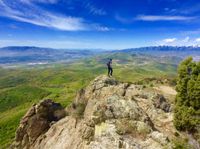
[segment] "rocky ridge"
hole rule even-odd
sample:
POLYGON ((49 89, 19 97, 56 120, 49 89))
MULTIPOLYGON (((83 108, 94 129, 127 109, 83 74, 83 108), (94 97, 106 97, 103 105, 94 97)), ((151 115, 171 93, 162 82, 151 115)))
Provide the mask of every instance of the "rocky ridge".
POLYGON ((10 148, 51 149, 120 149, 153 149, 172 148, 173 146, 172 140, 176 131, 172 123, 173 115, 170 111, 172 108, 165 96, 161 94, 156 90, 152 88, 145 88, 141 85, 132 84, 119 82, 113 78, 110 78, 106 76, 99 76, 84 89, 82 89, 78 92, 76 97, 71 105, 64 110, 60 105, 49 100, 43 100, 38 104, 33 106, 22 119, 19 127, 16 133, 16 139, 10 148))

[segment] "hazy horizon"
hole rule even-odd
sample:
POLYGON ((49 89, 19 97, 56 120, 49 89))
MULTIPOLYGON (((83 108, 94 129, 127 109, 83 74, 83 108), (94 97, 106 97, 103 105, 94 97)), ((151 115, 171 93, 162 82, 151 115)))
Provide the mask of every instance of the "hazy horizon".
POLYGON ((93 47, 89 48, 64 48, 66 47, 60 48, 45 47, 39 46, 23 45, 18 46, 14 45, 7 45, 9 46, 5 46, 1 47, 0 45, 1 50, 2 48, 17 47, 22 48, 26 47, 31 48, 41 48, 48 49, 63 50, 94 50, 105 51, 120 50, 118 51, 122 50, 131 49, 135 49, 155 47, 174 47, 174 48, 178 47, 176 48, 181 47, 187 47, 200 48, 200 45, 195 45, 181 46, 173 45, 175 46, 171 45, 173 46, 169 45, 163 45, 147 46, 142 46, 134 47, 120 48, 122 49, 116 48, 111 49, 101 48, 91 48, 93 47))

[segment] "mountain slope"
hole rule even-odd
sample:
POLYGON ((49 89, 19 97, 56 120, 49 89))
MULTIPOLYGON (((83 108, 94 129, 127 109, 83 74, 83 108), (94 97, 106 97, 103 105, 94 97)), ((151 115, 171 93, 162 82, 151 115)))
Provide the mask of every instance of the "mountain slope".
POLYGON ((155 88, 150 87, 144 88, 144 86, 125 83, 121 83, 112 78, 109 78, 105 76, 100 76, 91 82, 89 86, 84 89, 80 90, 71 106, 67 107, 65 111, 67 116, 63 118, 60 116, 55 118, 55 112, 59 115, 63 115, 63 110, 50 112, 52 113, 47 116, 44 111, 50 111, 47 109, 52 109, 52 102, 48 100, 44 100, 39 104, 32 107, 21 121, 20 126, 17 131, 15 142, 13 143, 12 148, 27 148, 25 147, 36 149, 53 149, 57 148, 62 149, 66 148, 75 149, 85 148, 86 149, 97 149, 130 148, 128 149, 136 148, 157 149, 166 147, 167 148, 172 148, 173 144, 173 140, 176 136, 173 134, 178 133, 174 127, 172 121, 172 117, 173 113, 171 112, 172 106, 169 100, 174 98, 174 93, 163 93, 163 96, 160 90, 155 88), (33 118, 37 124, 34 125, 33 118), (44 122, 46 127, 42 127, 44 122), (54 119, 50 119, 49 117, 54 117, 54 119), (45 106, 44 102, 49 106, 45 106))

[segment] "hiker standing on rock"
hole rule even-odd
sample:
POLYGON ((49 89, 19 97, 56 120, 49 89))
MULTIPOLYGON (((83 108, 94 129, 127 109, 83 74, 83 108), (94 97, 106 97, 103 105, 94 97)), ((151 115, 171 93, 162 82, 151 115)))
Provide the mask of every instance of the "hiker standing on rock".
POLYGON ((112 65, 112 59, 110 59, 107 64, 108 70, 108 76, 111 77, 113 72, 112 65))

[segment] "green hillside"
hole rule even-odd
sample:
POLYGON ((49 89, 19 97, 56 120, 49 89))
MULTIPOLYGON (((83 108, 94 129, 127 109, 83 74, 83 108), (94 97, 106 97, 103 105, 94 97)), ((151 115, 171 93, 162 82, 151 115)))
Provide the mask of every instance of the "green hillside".
POLYGON ((27 67, 22 67, 14 69, 6 69, 0 68, 0 148, 6 148, 12 141, 14 137, 16 129, 19 123, 20 119, 30 107, 34 103, 42 99, 46 98, 50 98, 55 101, 59 102, 64 106, 66 106, 71 103, 71 102, 75 96, 77 91, 88 84, 92 79, 101 74, 107 74, 106 62, 109 57, 113 58, 114 75, 118 80, 126 82, 137 82, 146 78, 173 78, 176 74, 176 69, 177 65, 172 63, 166 59, 163 62, 158 59, 146 56, 140 56, 125 54, 117 53, 109 55, 103 55, 74 62, 70 64, 54 64, 46 66, 45 67, 41 66, 31 68, 27 67))

